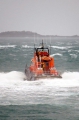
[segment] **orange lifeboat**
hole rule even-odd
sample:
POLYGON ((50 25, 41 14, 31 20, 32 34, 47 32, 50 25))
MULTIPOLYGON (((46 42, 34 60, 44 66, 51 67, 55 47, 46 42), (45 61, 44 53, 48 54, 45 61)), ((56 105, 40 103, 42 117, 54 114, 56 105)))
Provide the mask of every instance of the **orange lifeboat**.
POLYGON ((54 58, 49 55, 49 48, 45 47, 44 48, 43 40, 42 42, 42 46, 38 48, 35 48, 34 51, 34 56, 31 61, 31 64, 28 68, 26 65, 25 72, 26 76, 28 80, 37 80, 41 78, 62 78, 58 71, 56 70, 54 62, 54 58))

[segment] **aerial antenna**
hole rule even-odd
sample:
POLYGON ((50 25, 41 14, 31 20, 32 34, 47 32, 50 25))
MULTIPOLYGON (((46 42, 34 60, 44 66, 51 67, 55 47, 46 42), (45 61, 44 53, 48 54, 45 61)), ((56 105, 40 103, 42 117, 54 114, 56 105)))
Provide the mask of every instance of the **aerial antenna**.
POLYGON ((42 39, 42 48, 44 48, 44 44, 42 39))
POLYGON ((34 51, 35 49, 35 43, 34 45, 34 51))
POLYGON ((34 45, 35 43, 35 31, 34 33, 34 45))
POLYGON ((51 34, 50 36, 50 55, 51 53, 51 34))
POLYGON ((34 33, 34 53, 35 51, 35 31, 34 33))

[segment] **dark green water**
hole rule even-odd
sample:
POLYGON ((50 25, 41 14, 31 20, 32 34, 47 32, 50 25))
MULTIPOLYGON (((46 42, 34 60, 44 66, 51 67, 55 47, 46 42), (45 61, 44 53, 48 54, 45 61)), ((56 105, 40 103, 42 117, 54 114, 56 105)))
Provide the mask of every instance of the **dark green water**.
POLYGON ((0 119, 3 120, 78 120, 79 118, 79 111, 75 111, 76 109, 75 107, 75 109, 71 106, 62 105, 64 106, 55 105, 44 105, 46 104, 40 105, 41 104, 37 105, 30 105, 20 106, 22 105, 18 106, 17 105, 15 106, 1 106, 0 115, 0 119))
POLYGON ((32 58, 33 54, 33 50, 34 40, 37 47, 40 42, 42 40, 37 38, 35 41, 33 38, 0 38, 0 120, 79 120, 79 38, 77 37, 68 37, 70 38, 62 37, 55 37, 50 39, 44 38, 44 43, 50 46, 50 42, 51 44, 51 56, 54 56, 56 69, 57 68, 61 73, 63 78, 61 79, 52 79, 54 80, 48 79, 42 79, 39 81, 25 81, 23 80, 25 76, 24 71, 26 63, 29 65, 30 63, 30 59, 32 58))

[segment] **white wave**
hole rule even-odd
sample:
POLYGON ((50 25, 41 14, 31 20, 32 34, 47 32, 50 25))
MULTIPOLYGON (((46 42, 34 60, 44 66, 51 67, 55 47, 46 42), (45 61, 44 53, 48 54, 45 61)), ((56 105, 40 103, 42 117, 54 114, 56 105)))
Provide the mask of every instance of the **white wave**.
POLYGON ((64 46, 51 46, 52 48, 64 50, 65 49, 72 48, 72 46, 62 47, 64 46))
POLYGON ((74 52, 74 51, 78 53, 79 53, 79 50, 75 50, 71 49, 67 51, 70 52, 74 52))
POLYGON ((72 50, 68 50, 68 52, 72 52, 72 50))
MULTIPOLYGON (((64 72, 62 75, 62 79, 42 79, 35 81, 28 81, 30 85, 31 84, 35 85, 36 83, 40 84, 41 81, 43 84, 49 83, 47 84, 51 85, 53 88, 56 84, 56 86, 61 87, 65 87, 65 85, 69 87, 70 84, 70 87, 73 86, 71 87, 75 86, 79 86, 79 72, 64 72), (68 83, 69 81, 69 85, 68 83), (50 84, 51 83, 53 84, 50 84), (64 84, 61 84, 62 83, 64 84)), ((18 83, 19 82, 23 82, 24 86, 25 84, 25 80, 24 82, 25 74, 23 72, 13 71, 6 73, 2 72, 4 73, 0 73, 0 87, 3 83, 5 86, 7 81, 9 83, 14 81, 14 82, 18 83)))
POLYGON ((9 48, 15 48, 17 46, 15 45, 0 45, 0 49, 9 48))
POLYGON ((62 47, 56 46, 51 46, 52 48, 61 49, 66 49, 66 47, 62 47))
POLYGON ((16 71, 12 71, 7 73, 2 72, 4 73, 0 73, 0 86, 7 86, 7 84, 5 83, 11 84, 12 81, 12 85, 14 83, 17 83, 18 79, 19 81, 23 80, 24 76, 25 77, 23 73, 21 72, 16 71))
POLYGON ((73 50, 75 51, 79 53, 79 50, 73 50))
MULTIPOLYGON (((46 86, 56 87, 55 88, 69 87, 79 87, 79 72, 65 72, 61 75, 62 77, 62 78, 48 79, 47 78, 45 82, 46 86)), ((42 78, 42 80, 43 80, 43 79, 42 78)))
POLYGON ((62 54, 58 53, 56 53, 49 56, 52 56, 50 57, 55 56, 62 56, 62 54))
POLYGON ((61 103, 61 98, 65 99, 69 96, 74 95, 79 93, 79 72, 64 72, 62 75, 62 79, 42 79, 35 81, 25 81, 23 80, 25 76, 24 73, 16 71, 11 71, 13 72, 4 73, 0 73, 0 105, 18 105, 35 104, 52 104, 61 103))
POLYGON ((33 48, 33 46, 23 45, 22 44, 22 48, 33 48))
POLYGON ((70 54, 72 58, 77 58, 77 55, 75 54, 70 54))

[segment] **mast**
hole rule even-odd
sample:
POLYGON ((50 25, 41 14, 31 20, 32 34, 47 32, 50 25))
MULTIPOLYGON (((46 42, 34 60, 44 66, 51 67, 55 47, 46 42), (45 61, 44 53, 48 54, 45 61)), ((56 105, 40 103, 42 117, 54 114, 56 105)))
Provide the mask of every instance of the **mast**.
POLYGON ((42 44, 41 48, 44 49, 44 44, 42 39, 42 44))

